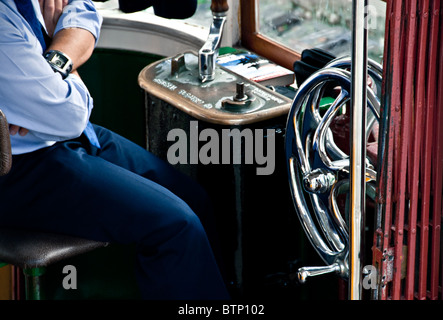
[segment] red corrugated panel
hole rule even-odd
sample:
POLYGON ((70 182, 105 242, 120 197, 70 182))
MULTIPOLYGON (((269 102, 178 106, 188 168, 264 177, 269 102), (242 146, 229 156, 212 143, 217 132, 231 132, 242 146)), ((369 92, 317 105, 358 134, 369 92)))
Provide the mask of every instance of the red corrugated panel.
POLYGON ((378 216, 376 230, 374 237, 374 264, 378 266, 381 278, 377 299, 437 299, 442 296, 439 281, 443 281, 440 244, 441 234, 443 175, 443 40, 442 0, 420 0, 396 1, 390 0, 388 4, 386 34, 382 115, 388 119, 382 119, 381 124, 379 153, 378 216))
MULTIPOLYGON (((402 113, 404 121, 403 126, 404 133, 401 138, 406 152, 408 156, 403 156, 403 161, 400 166, 403 173, 402 178, 399 182, 403 188, 408 188, 408 197, 401 198, 402 204, 397 213, 397 216, 404 216, 408 200, 410 195, 415 193, 411 188, 411 177, 414 173, 410 165, 408 171, 408 160, 410 164, 413 160, 414 144, 410 142, 413 140, 412 127, 415 101, 414 98, 416 67, 415 63, 417 52, 417 37, 418 33, 417 22, 417 1, 409 1, 407 4, 407 18, 406 36, 407 42, 405 59, 404 99, 402 113), (409 174, 405 174, 407 171, 409 174)), ((408 219, 408 230, 409 234, 408 241, 408 247, 409 247, 407 260, 409 265, 415 259, 410 259, 410 255, 415 253, 416 218, 416 205, 415 210, 411 210, 408 219)), ((408 273, 406 275, 405 292, 412 292, 412 294, 406 294, 405 299, 413 299, 413 288, 414 284, 413 277, 413 269, 412 276, 408 273)), ((402 245, 396 244, 397 249, 396 256, 397 258, 402 251, 402 245)), ((396 267, 401 270, 402 259, 396 259, 397 262, 396 267)), ((412 197, 411 201, 416 201, 415 197, 412 197)), ((398 271, 398 278, 401 274, 398 271)))
MULTIPOLYGON (((438 68, 431 68, 429 71, 427 96, 429 109, 428 113, 427 124, 428 132, 426 142, 426 157, 425 161, 427 168, 432 166, 432 170, 428 170, 426 177, 428 183, 425 182, 426 198, 429 202, 429 211, 431 215, 431 225, 430 278, 430 299, 434 300, 438 299, 439 264, 440 260, 441 200, 441 192, 435 192, 442 189, 443 169, 443 163, 438 164, 438 159, 442 157, 443 145, 443 140, 438 139, 441 122, 436 122, 442 112, 443 106, 438 107, 437 102, 437 84, 438 68)), ((443 36, 440 30, 440 11, 441 5, 440 1, 434 1, 431 10, 431 28, 429 61, 440 61, 439 65, 442 68, 443 57, 439 57, 439 32, 443 36)), ((440 86, 440 93, 443 91, 440 86)), ((439 72, 443 75, 443 72, 439 72)))
MULTIPOLYGON (((392 190, 391 192, 392 180, 392 163, 393 151, 388 149, 389 144, 380 143, 378 147, 378 155, 381 160, 378 171, 377 199, 378 209, 382 218, 378 219, 376 229, 374 236, 373 263, 379 270, 379 274, 383 276, 387 273, 387 263, 381 256, 380 251, 386 252, 389 245, 391 220, 392 190)), ((390 58, 390 45, 392 34, 391 35, 392 26, 393 6, 392 1, 388 1, 387 4, 385 32, 385 44, 384 67, 382 94, 383 99, 380 112, 383 116, 380 126, 381 137, 386 137, 393 136, 390 130, 394 130, 390 124, 390 87, 392 71, 392 62, 390 58), (390 134, 384 134, 389 131, 390 134)), ((388 296, 388 287, 386 277, 380 277, 380 284, 377 298, 384 299, 388 296)))
MULTIPOLYGON (((435 169, 433 177, 434 177, 433 220, 434 227, 433 232, 433 245, 432 254, 433 258, 431 270, 431 294, 433 299, 438 299, 439 290, 438 285, 439 277, 442 281, 440 289, 443 288, 443 253, 440 246, 441 228, 441 221, 443 213, 442 207, 443 177, 443 93, 443 24, 442 20, 443 10, 443 6, 440 1, 436 1, 438 4, 435 10, 440 12, 434 12, 434 16, 439 14, 440 18, 440 27, 439 31, 440 35, 440 39, 439 43, 440 47, 440 53, 438 58, 439 74, 438 82, 436 86, 438 94, 437 103, 437 115, 435 118, 436 124, 436 128, 438 128, 436 146, 435 158, 434 165, 435 169)), ((443 293, 440 292, 440 296, 443 301, 443 293)))
MULTIPOLYGON (((424 181, 419 176, 423 177, 423 164, 419 162, 422 160, 423 151, 422 147, 423 143, 425 127, 424 116, 428 109, 426 98, 426 80, 429 69, 429 61, 427 60, 429 15, 429 0, 422 0, 420 6, 420 22, 419 51, 417 59, 418 69, 416 91, 416 110, 415 115, 416 119, 415 128, 416 133, 413 140, 414 146, 414 160, 411 164, 415 173, 412 177, 412 185, 413 183, 412 196, 417 199, 417 204, 411 201, 415 207, 417 205, 420 199, 423 204, 425 202, 423 185, 419 183, 424 181)), ((428 222, 429 212, 421 210, 420 230, 419 261, 418 294, 418 299, 426 299, 427 252, 428 242, 427 238, 428 232, 428 222)), ((415 258, 415 253, 411 258, 415 258)))
POLYGON ((394 130, 394 139, 389 139, 392 144, 393 141, 394 153, 394 160, 393 162, 395 175, 393 180, 394 194, 395 194, 394 201, 396 202, 395 217, 393 221, 394 257, 394 270, 392 288, 392 299, 396 300, 400 299, 401 289, 401 269, 404 219, 404 215, 398 215, 399 210, 403 209, 405 202, 404 197, 406 192, 404 180, 406 176, 403 171, 399 171, 406 160, 407 144, 405 149, 405 145, 400 138, 402 128, 401 124, 402 96, 403 66, 404 49, 403 45, 405 44, 403 35, 404 21, 404 12, 403 1, 394 1, 393 6, 394 10, 393 37, 393 50, 392 52, 393 66, 391 112, 392 123, 394 130), (401 179, 400 183, 395 183, 397 179, 401 179))

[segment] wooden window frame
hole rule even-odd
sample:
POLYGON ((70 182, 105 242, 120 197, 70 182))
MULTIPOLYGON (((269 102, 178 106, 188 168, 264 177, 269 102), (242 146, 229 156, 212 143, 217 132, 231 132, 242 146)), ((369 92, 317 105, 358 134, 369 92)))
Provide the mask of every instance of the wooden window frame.
POLYGON ((240 4, 241 18, 241 42, 243 47, 271 60, 276 63, 293 71, 293 66, 294 62, 301 59, 301 54, 261 34, 259 30, 259 11, 258 0, 241 0, 240 4))
MULTIPOLYGON (((242 46, 254 52, 267 58, 280 65, 292 70, 294 62, 301 59, 301 53, 287 47, 271 39, 260 33, 259 26, 259 9, 258 0, 241 0, 240 4, 241 4, 240 10, 241 40, 242 46)), ((386 0, 381 1, 386 2, 386 0)))

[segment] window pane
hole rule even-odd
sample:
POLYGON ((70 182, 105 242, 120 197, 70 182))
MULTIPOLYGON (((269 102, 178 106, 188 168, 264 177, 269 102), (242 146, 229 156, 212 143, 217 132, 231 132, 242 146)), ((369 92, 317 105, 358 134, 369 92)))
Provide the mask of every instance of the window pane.
MULTIPOLYGON (((314 47, 323 49, 337 56, 350 55, 352 42, 352 0, 259 0, 259 25, 260 33, 298 52, 314 47)), ((383 54, 386 4, 380 0, 369 0, 368 13, 368 52, 369 58, 381 63, 383 54)))
POLYGON ((210 9, 211 4, 211 0, 198 0, 197 4, 197 8, 195 14, 191 17, 187 19, 183 20, 189 23, 206 27, 209 29, 212 23, 213 19, 213 15, 211 10, 210 9))

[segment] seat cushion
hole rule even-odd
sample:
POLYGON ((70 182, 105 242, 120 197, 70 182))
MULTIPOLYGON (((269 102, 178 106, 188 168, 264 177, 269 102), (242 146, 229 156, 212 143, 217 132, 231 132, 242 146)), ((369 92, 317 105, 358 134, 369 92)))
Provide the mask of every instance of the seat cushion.
POLYGON ((4 262, 15 265, 21 268, 44 267, 54 263, 107 245, 107 243, 95 241, 64 235, 23 230, 4 228, 0 228, 0 262, 4 262))

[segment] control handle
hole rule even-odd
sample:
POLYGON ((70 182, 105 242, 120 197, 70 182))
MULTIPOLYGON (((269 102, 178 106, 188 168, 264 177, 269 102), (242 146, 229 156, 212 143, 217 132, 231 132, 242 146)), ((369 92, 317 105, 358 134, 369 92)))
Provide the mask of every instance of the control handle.
POLYGON ((300 283, 304 283, 306 282, 308 277, 316 276, 325 274, 334 273, 341 273, 342 269, 339 263, 335 263, 333 264, 328 266, 314 267, 303 267, 298 270, 298 278, 300 283))

